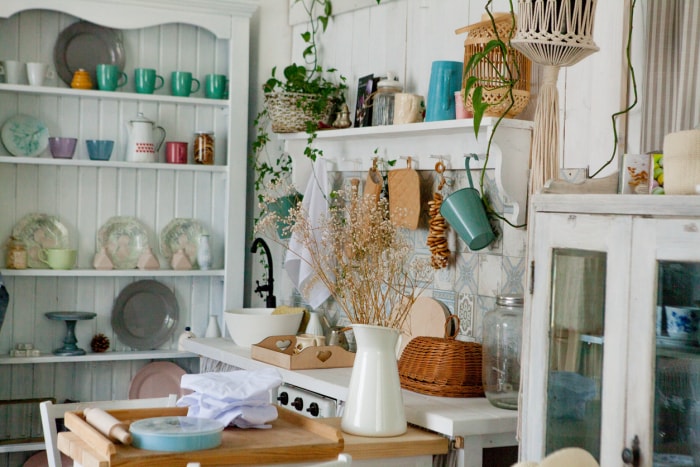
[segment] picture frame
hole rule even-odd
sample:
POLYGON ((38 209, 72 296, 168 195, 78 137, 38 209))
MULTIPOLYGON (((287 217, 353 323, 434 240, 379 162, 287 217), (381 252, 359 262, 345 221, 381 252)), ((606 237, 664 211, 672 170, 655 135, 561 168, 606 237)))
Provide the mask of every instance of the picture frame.
POLYGON ((369 74, 358 79, 357 95, 354 122, 354 128, 371 126, 372 116, 371 97, 376 89, 376 81, 373 74, 369 74))

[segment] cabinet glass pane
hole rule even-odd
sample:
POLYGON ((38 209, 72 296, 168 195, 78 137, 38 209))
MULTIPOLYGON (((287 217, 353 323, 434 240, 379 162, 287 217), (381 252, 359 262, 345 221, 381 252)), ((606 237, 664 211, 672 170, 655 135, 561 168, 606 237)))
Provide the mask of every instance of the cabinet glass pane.
POLYGON ((654 465, 668 465, 669 460, 675 465, 700 465, 700 348, 698 344, 698 320, 700 316, 700 264, 694 263, 661 261, 658 265, 658 275, 656 322, 656 353, 654 423, 654 465))
POLYGON ((599 459, 601 420, 601 396, 605 300, 606 253, 602 252, 571 249, 553 249, 549 357, 548 362, 546 446, 546 454, 564 447, 581 447, 599 459))

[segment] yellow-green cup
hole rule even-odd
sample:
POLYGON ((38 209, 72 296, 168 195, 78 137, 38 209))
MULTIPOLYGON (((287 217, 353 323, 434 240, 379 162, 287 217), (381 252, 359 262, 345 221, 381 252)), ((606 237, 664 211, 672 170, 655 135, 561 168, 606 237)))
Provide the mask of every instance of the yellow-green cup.
POLYGON ((73 249, 53 248, 39 250, 38 255, 38 259, 49 266, 51 269, 64 270, 72 269, 75 265, 77 257, 77 250, 73 249))

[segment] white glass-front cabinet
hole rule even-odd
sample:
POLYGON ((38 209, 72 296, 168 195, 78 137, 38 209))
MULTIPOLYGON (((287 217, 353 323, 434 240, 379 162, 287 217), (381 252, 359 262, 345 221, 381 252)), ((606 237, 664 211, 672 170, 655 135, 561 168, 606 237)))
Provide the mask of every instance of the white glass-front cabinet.
MULTIPOLYGON (((0 79, 0 126, 19 113, 41 120, 51 136, 78 137, 74 159, 53 159, 48 149, 37 157, 13 157, 4 145, 0 146, 0 218, 1 268, 5 262, 4 245, 18 221, 29 214, 39 213, 57 217, 67 229, 69 246, 78 250, 77 268, 65 271, 47 269, 1 270, 12 300, 0 334, 0 401, 49 397, 88 400, 126 398, 132 375, 151 359, 175 359, 194 355, 177 351, 177 336, 187 325, 203 336, 210 314, 221 320, 224 309, 243 305, 245 229, 250 19, 258 5, 255 0, 135 0, 3 0, 0 4, 0 61, 47 62, 54 71, 57 59, 72 67, 72 60, 105 60, 122 65, 129 82, 114 92, 72 89, 58 75, 48 76, 42 86, 29 86, 25 76, 18 85, 0 79), (116 296, 128 285, 143 278, 157 280, 174 292, 179 308, 179 320, 171 338, 154 350, 137 350, 120 341, 111 324, 111 312, 116 296), (92 268, 98 230, 113 216, 133 216, 145 226, 149 245, 161 263, 158 270, 121 269, 99 270, 92 268), (160 248, 160 232, 175 218, 195 219, 210 235, 212 266, 210 270, 173 270, 160 248), (166 130, 166 141, 185 141, 189 147, 189 164, 166 164, 163 143, 156 163, 127 162, 128 123, 140 113, 166 130), (109 353, 58 358, 50 352, 62 345, 66 324, 45 318, 47 311, 90 311, 98 314, 94 320, 77 323, 75 331, 79 346, 89 351, 90 338, 99 331, 112 341, 109 353), (197 131, 213 131, 215 140, 215 165, 193 164, 193 137, 197 131), (153 68, 165 78, 165 86, 152 94, 136 94, 133 81, 135 68, 153 68), (188 97, 173 97, 169 88, 172 71, 188 71, 201 82, 201 88, 188 97), (229 78, 229 94, 223 99, 207 99, 204 92, 206 74, 223 74, 229 78), (89 160, 86 139, 110 139, 116 142, 109 162, 89 160), (39 357, 9 357, 10 351, 23 342, 32 344, 42 352, 39 357), (115 36, 85 27, 65 32, 82 20, 115 30, 115 36)), ((0 404, 0 439, 35 438, 39 420, 28 421, 14 408, 0 404)), ((14 450, 0 443, 0 453, 14 450)), ((21 459, 9 459, 8 463, 17 465, 21 459)))
POLYGON ((647 466, 700 465, 700 346, 697 339, 700 316, 700 199, 693 197, 598 195, 537 195, 533 197, 529 235, 531 270, 524 328, 521 445, 520 459, 537 460, 562 447, 579 446, 592 453, 602 466, 629 465, 647 466))

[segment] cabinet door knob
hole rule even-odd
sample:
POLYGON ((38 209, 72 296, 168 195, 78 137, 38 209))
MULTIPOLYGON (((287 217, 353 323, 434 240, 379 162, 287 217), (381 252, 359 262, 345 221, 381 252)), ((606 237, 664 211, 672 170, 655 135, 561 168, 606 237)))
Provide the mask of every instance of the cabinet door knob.
POLYGON ((621 455, 623 461, 625 465, 630 465, 634 467, 638 467, 640 464, 640 454, 639 439, 637 435, 635 435, 632 442, 632 448, 624 448, 621 455))

